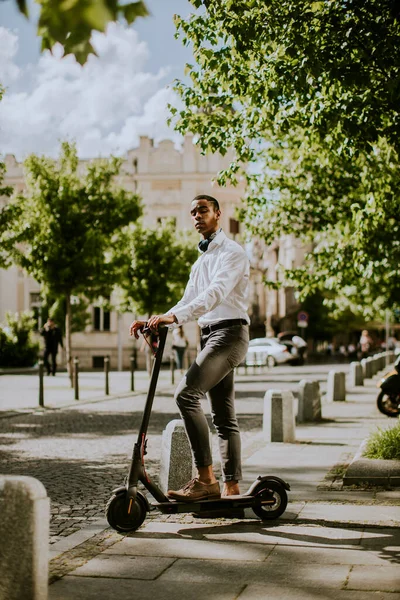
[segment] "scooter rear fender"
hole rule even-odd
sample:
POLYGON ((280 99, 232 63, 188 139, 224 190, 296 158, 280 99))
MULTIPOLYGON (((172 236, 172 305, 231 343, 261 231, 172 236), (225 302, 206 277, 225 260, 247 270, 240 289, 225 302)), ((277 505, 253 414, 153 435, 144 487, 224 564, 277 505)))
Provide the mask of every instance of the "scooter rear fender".
POLYGON ((400 375, 395 371, 390 373, 389 373, 381 379, 379 387, 387 394, 399 393, 400 389, 400 375))
POLYGON ((280 478, 276 476, 259 476, 253 483, 244 495, 254 495, 254 491, 257 486, 261 483, 263 482, 274 481, 282 485, 282 487, 288 491, 290 491, 290 485, 286 482, 280 478))

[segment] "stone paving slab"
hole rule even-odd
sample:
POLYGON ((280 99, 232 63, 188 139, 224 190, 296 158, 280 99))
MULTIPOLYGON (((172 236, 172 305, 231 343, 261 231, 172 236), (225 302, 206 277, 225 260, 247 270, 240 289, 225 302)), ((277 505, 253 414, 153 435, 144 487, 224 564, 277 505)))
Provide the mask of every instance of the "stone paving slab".
POLYGON ((131 555, 109 555, 104 553, 90 560, 84 565, 73 571, 74 576, 83 576, 107 578, 115 578, 149 580, 158 578, 161 574, 177 560, 176 558, 152 556, 151 559, 147 557, 131 555))
POLYGON ((236 600, 245 586, 234 583, 227 584, 214 584, 211 592, 204 589, 204 585, 190 581, 183 582, 147 581, 134 580, 81 577, 68 576, 52 585, 49 591, 49 600, 110 600, 114 598, 121 600, 134 600, 138 598, 142 600, 198 600, 202 598, 209 598, 213 600, 236 600))
POLYGON ((387 525, 400 526, 400 507, 396 506, 357 506, 309 503, 305 505, 299 514, 299 519, 310 519, 332 521, 336 521, 340 523, 351 523, 369 525, 375 524, 378 525, 387 525))
POLYGON ((380 548, 384 552, 389 554, 397 550, 397 552, 394 556, 394 560, 398 560, 400 563, 400 528, 385 528, 373 529, 365 526, 361 540, 361 545, 367 549, 373 549, 380 548))
POLYGON ((242 584, 249 584, 260 583, 264 584, 297 585, 301 587, 306 580, 308 587, 318 587, 322 584, 326 587, 340 589, 344 584, 351 568, 347 565, 319 565, 317 570, 314 565, 303 564, 299 565, 293 564, 288 569, 288 565, 277 565, 266 562, 260 563, 245 561, 239 563, 231 561, 179 559, 160 576, 160 581, 167 581, 182 582, 187 581, 213 585, 217 583, 224 583, 229 584, 233 581, 242 584))
POLYGON ((200 559, 206 557, 213 560, 244 561, 264 561, 271 552, 272 548, 262 544, 256 544, 243 542, 239 544, 234 541, 215 541, 204 539, 199 540, 182 538, 172 539, 168 536, 164 538, 157 537, 151 538, 133 536, 124 538, 121 542, 116 544, 103 554, 108 555, 149 556, 200 559))
POLYGON ((400 592, 400 568, 398 564, 391 566, 377 566, 372 569, 367 566, 354 566, 350 573, 347 588, 352 589, 374 591, 400 592))
POLYGON ((321 548, 322 547, 315 548, 309 547, 305 551, 303 546, 289 546, 277 545, 268 556, 268 563, 272 564, 303 563, 315 564, 316 569, 322 564, 362 565, 387 566, 387 558, 382 556, 379 550, 368 550, 360 546, 356 546, 351 549, 321 548))
POLYGON ((232 524, 228 522, 226 525, 220 524, 208 528, 204 533, 205 537, 212 540, 245 542, 272 545, 277 545, 326 548, 351 549, 355 546, 359 546, 363 532, 363 527, 344 528, 339 526, 331 527, 317 525, 295 524, 281 524, 277 522, 269 526, 255 523, 253 524, 241 522, 232 524))
POLYGON ((298 600, 399 600, 399 595, 390 593, 380 592, 372 592, 329 589, 321 584, 320 589, 312 588, 303 588, 285 585, 285 587, 278 585, 268 583, 264 586, 256 585, 247 585, 239 597, 238 600, 298 600))

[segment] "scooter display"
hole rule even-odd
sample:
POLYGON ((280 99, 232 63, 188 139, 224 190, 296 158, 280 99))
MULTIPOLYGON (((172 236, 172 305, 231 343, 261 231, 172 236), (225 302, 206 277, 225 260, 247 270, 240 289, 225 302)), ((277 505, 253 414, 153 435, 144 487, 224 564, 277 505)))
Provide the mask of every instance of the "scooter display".
POLYGON ((377 406, 380 412, 390 417, 398 417, 400 414, 400 354, 394 365, 394 369, 384 375, 377 385, 381 390, 377 398, 377 406))
MULTIPOLYGON (((159 333, 159 339, 152 370, 150 382, 141 424, 137 440, 134 446, 128 476, 124 485, 114 490, 106 506, 106 517, 110 526, 120 533, 126 533, 138 529, 144 521, 148 512, 156 509, 165 514, 184 513, 193 513, 200 516, 205 513, 218 516, 218 511, 237 513, 242 509, 249 508, 263 521, 276 519, 283 514, 287 506, 288 498, 287 493, 290 489, 290 485, 277 476, 259 476, 245 493, 241 495, 224 497, 217 499, 192 502, 183 502, 169 499, 150 478, 146 472, 144 458, 147 452, 147 432, 167 335, 168 329, 160 326, 159 333), (138 490, 139 481, 155 500, 151 505, 144 493, 138 490)), ((149 331, 145 326, 141 332, 145 336, 149 331)))

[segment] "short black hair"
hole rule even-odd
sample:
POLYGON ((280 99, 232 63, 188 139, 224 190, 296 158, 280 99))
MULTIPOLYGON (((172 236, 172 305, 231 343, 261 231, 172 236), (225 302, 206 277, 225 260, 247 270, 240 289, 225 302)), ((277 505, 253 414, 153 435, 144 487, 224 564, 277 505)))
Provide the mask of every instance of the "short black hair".
POLYGON ((203 199, 207 200, 209 202, 213 203, 215 210, 220 210, 220 207, 218 202, 215 198, 205 194, 200 194, 193 198, 192 202, 193 201, 195 201, 203 199))

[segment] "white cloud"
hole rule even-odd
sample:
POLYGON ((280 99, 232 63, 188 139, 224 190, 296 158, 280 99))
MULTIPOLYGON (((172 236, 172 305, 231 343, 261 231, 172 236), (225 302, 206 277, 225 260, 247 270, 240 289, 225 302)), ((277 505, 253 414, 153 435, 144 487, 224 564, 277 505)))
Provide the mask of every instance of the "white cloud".
POLYGON ((2 85, 7 86, 18 78, 21 70, 15 65, 13 61, 18 49, 18 37, 12 32, 3 27, 0 27, 0 81, 2 85))
POLYGON ((54 156, 58 154, 60 140, 75 139, 81 157, 103 156, 112 153, 123 153, 137 144, 139 135, 149 135, 157 140, 167 137, 177 140, 177 136, 166 124, 167 113, 166 106, 168 102, 177 103, 177 98, 173 91, 165 87, 165 80, 169 69, 162 69, 157 73, 146 72, 145 68, 149 55, 147 44, 139 40, 136 30, 117 24, 110 24, 106 34, 94 33, 93 44, 99 56, 91 56, 84 67, 80 67, 72 56, 62 58, 62 48, 55 48, 52 55, 48 52, 41 56, 37 64, 29 66, 26 70, 18 68, 13 61, 18 48, 18 39, 14 34, 0 27, 0 81, 10 83, 9 87, 0 104, 0 153, 14 153, 19 160, 31 152, 48 154, 54 156), (18 92, 14 90, 12 83, 18 83, 18 92), (31 90, 24 85, 29 79, 31 90))

